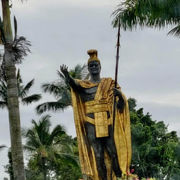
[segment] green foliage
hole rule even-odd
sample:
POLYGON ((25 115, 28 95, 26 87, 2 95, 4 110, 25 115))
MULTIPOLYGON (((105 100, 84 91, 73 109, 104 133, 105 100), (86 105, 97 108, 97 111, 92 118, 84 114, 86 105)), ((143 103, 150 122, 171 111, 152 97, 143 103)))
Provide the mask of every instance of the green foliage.
POLYGON ((78 167, 71 165, 73 164, 65 164, 61 162, 60 161, 58 165, 59 167, 57 168, 56 175, 54 178, 54 180, 78 180, 81 176, 82 178, 82 176, 80 168, 76 168, 78 167))
POLYGON ((163 121, 159 122, 152 120, 150 113, 144 114, 143 108, 135 110, 136 100, 131 98, 127 101, 129 102, 131 123, 132 141, 133 154, 132 157, 132 168, 135 169, 135 172, 140 178, 144 177, 148 178, 149 177, 153 177, 159 179, 169 179, 176 180, 180 175, 180 155, 179 157, 180 151, 180 142, 175 131, 169 132, 166 126, 163 121))
POLYGON ((132 29, 137 27, 138 25, 142 27, 146 26, 151 27, 162 28, 166 26, 167 25, 175 25, 177 26, 168 33, 180 36, 180 1, 178 0, 125 0, 119 4, 118 8, 114 11, 113 15, 114 15, 113 25, 117 27, 118 19, 120 19, 121 27, 126 30, 127 29, 133 30, 132 29))
POLYGON ((56 179, 63 179, 66 169, 73 171, 68 175, 74 177, 80 176, 80 172, 79 163, 77 155, 77 145, 76 140, 67 135, 63 127, 59 125, 55 127, 50 131, 51 124, 50 121, 50 116, 46 115, 41 118, 38 123, 36 121, 32 120, 33 127, 29 129, 23 134, 26 139, 26 144, 24 147, 29 153, 30 156, 27 169, 27 179, 42 180, 46 180, 55 178, 56 179))
MULTIPOLYGON (((21 76, 20 74, 20 70, 18 70, 17 73, 17 83, 18 93, 18 97, 21 101, 22 103, 27 105, 33 103, 31 102, 36 102, 40 100, 41 99, 41 95, 39 94, 35 94, 28 96, 30 89, 33 85, 34 83, 34 79, 33 79, 30 81, 25 85, 23 85, 23 81, 21 76)), ((2 79, 0 79, 0 108, 7 108, 7 85, 6 78, 2 79)))

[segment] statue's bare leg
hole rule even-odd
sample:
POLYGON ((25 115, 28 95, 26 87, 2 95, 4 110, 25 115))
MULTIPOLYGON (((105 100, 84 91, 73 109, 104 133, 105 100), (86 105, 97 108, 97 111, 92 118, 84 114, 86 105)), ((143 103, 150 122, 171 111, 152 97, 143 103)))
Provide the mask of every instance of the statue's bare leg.
POLYGON ((104 143, 103 138, 96 138, 95 133, 95 129, 94 125, 91 124, 87 122, 86 121, 85 126, 87 134, 88 140, 90 144, 93 148, 96 160, 97 168, 99 175, 102 179, 103 180, 107 180, 107 172, 104 160, 104 143))
POLYGON ((117 155, 117 152, 114 140, 113 130, 112 126, 109 126, 109 137, 107 137, 105 143, 105 147, 107 151, 109 156, 110 156, 112 163, 112 167, 114 172, 116 176, 117 177, 121 177, 121 173, 122 174, 120 169, 117 155))

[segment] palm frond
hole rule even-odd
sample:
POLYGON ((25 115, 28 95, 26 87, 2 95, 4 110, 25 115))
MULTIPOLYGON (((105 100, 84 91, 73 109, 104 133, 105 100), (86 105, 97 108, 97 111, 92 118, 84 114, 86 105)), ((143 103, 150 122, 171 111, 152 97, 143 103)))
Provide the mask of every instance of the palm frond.
POLYGON ((30 147, 40 148, 46 144, 47 144, 48 136, 49 136, 49 132, 51 124, 49 118, 50 120, 50 116, 48 115, 43 116, 41 119, 40 119, 38 123, 34 120, 32 120, 33 128, 29 129, 28 130, 26 134, 25 135, 26 140, 27 138, 26 145, 30 147))
POLYGON ((54 95, 55 97, 59 97, 65 92, 63 91, 67 91, 67 88, 63 83, 59 82, 57 83, 46 83, 42 85, 42 88, 44 92, 47 92, 54 95))
POLYGON ((53 101, 55 102, 46 102, 41 104, 36 107, 36 112, 39 114, 41 114, 47 111, 63 111, 67 106, 65 103, 57 101, 53 101))
MULTIPOLYGON (((24 88, 23 83, 22 77, 21 76, 20 71, 18 68, 17 74, 17 78, 18 92, 18 96, 22 101, 22 103, 27 105, 33 102, 36 102, 41 99, 41 94, 35 94, 28 96, 27 96, 31 87, 32 87, 34 83, 34 79, 33 79, 26 84, 24 88)), ((2 79, 0 81, 0 101, 1 99, 5 102, 7 102, 7 84, 6 80, 2 79)), ((2 108, 4 104, 2 103, 1 109, 2 108)))
POLYGON ((29 129, 26 134, 25 137, 27 139, 26 144, 27 148, 26 146, 26 150, 29 146, 29 149, 31 147, 40 148, 38 147, 42 144, 41 143, 39 139, 38 135, 36 131, 32 129, 29 129))
POLYGON ((175 27, 167 33, 169 34, 167 35, 173 35, 179 37, 180 37, 180 23, 179 25, 175 27))
POLYGON ((0 82, 0 99, 1 99, 6 102, 7 102, 7 87, 4 87, 2 82, 0 82))
POLYGON ((42 96, 39 94, 33 94, 33 95, 26 97, 22 99, 22 103, 27 105, 33 103, 31 102, 36 102, 40 100, 42 96))
POLYGON ((135 29, 139 26, 143 27, 148 26, 148 27, 163 28, 167 25, 170 24, 168 25, 180 24, 180 10, 176 8, 180 6, 180 2, 178 1, 167 0, 163 1, 151 0, 145 1, 147 0, 127 0, 122 2, 121 2, 119 6, 117 8, 113 13, 114 18, 112 23, 114 27, 117 27, 117 23, 120 18, 121 27, 125 30, 129 29, 130 30, 135 29))
POLYGON ((43 145, 47 145, 47 142, 49 138, 49 133, 51 124, 50 121, 50 116, 48 115, 44 115, 35 126, 35 130, 37 133, 40 141, 43 145))
POLYGON ((7 89, 7 85, 6 81, 2 80, 0 80, 0 84, 1 90, 2 88, 5 92, 7 89))
POLYGON ((3 101, 0 101, 0 108, 3 108, 1 109, 6 108, 7 108, 7 102, 3 101))
POLYGON ((14 15, 14 24, 15 34, 14 41, 11 43, 6 43, 5 45, 6 49, 10 51, 12 54, 13 52, 14 60, 13 58, 14 63, 21 63, 25 56, 26 56, 31 52, 29 48, 31 45, 30 41, 29 41, 23 36, 17 37, 17 21, 14 15))
POLYGON ((66 105, 67 106, 71 106, 72 104, 71 94, 70 91, 64 91, 64 92, 61 97, 58 101, 58 102, 66 105))
POLYGON ((17 75, 17 83, 19 84, 23 83, 22 78, 20 73, 20 69, 18 69, 17 73, 16 77, 17 75))
POLYGON ((44 124, 44 121, 46 125, 43 126, 51 126, 50 120, 51 116, 47 114, 47 115, 42 116, 39 122, 40 122, 41 125, 42 121, 44 124))
POLYGON ((33 152, 37 149, 33 146, 23 145, 23 149, 27 151, 33 152))
POLYGON ((87 78, 88 73, 89 75, 87 65, 84 64, 84 65, 77 64, 73 70, 72 68, 69 72, 69 74, 70 74, 72 78, 77 79, 85 79, 86 76, 87 78))
POLYGON ((71 76, 72 77, 77 79, 81 79, 81 73, 82 69, 80 65, 79 64, 75 66, 75 68, 70 70, 69 73, 71 76))
POLYGON ((61 159, 61 161, 62 161, 66 164, 70 163, 71 164, 77 167, 79 167, 79 165, 78 158, 75 156, 71 154, 65 153, 61 153, 57 154, 57 157, 61 159))
POLYGON ((41 117, 38 123, 34 120, 32 120, 33 125, 34 123, 34 128, 35 128, 38 134, 42 132, 42 131, 49 132, 49 129, 51 125, 50 121, 50 117, 52 116, 49 115, 45 115, 41 117))
POLYGON ((66 134, 64 127, 60 125, 57 125, 52 131, 48 139, 47 145, 48 143, 48 145, 52 144, 52 143, 55 139, 55 138, 60 136, 60 137, 65 134, 66 134))
POLYGON ((63 148, 63 152, 68 151, 68 152, 72 151, 72 148, 69 146, 74 146, 74 142, 71 138, 71 137, 66 134, 61 134, 60 136, 56 138, 54 143, 57 145, 59 145, 59 149, 61 149, 61 146, 63 148))
POLYGON ((0 66, 0 80, 6 80, 7 79, 5 74, 4 61, 5 63, 4 59, 4 57, 2 63, 0 66))
POLYGON ((20 37, 15 39, 12 45, 12 48, 11 49, 13 53, 14 57, 14 63, 19 63, 17 64, 21 63, 25 56, 29 55, 27 54, 31 52, 29 48, 31 45, 30 41, 28 41, 25 37, 21 36, 20 37))
POLYGON ((6 147, 5 145, 0 145, 0 149, 2 149, 6 147))
POLYGON ((0 97, 4 98, 2 99, 7 99, 4 97, 7 97, 7 87, 6 83, 2 80, 0 80, 0 97))
POLYGON ((23 98, 27 96, 27 94, 32 86, 33 86, 34 82, 34 79, 32 79, 32 80, 28 82, 25 86, 25 87, 20 88, 20 90, 19 94, 21 98, 23 98))

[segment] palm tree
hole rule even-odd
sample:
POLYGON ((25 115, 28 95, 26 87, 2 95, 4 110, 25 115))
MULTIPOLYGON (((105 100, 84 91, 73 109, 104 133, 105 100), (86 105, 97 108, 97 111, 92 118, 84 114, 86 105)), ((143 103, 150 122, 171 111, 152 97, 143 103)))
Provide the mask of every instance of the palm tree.
MULTIPOLYGON (((34 83, 34 79, 33 79, 30 81, 25 85, 23 85, 23 81, 20 73, 20 70, 18 69, 16 78, 17 78, 18 93, 18 97, 21 101, 22 103, 27 105, 33 102, 36 102, 40 100, 41 99, 41 95, 39 94, 33 94, 29 96, 28 95, 30 89, 33 85, 34 83)), ((7 99, 7 81, 4 79, 0 79, 0 100, 1 98, 0 104, 0 108, 8 108, 7 99)))
POLYGON ((50 117, 51 116, 47 115, 41 118, 38 123, 34 120, 32 120, 33 127, 29 129, 24 134, 25 139, 26 137, 26 144, 24 147, 27 151, 31 153, 31 156, 33 159, 34 164, 38 167, 39 171, 43 174, 43 179, 46 180, 48 176, 48 172, 53 168, 51 166, 56 163, 59 159, 71 162, 76 162, 77 164, 76 159, 72 153, 71 148, 71 141, 67 137, 66 133, 64 129, 61 125, 57 125, 50 133, 51 122, 50 124, 50 117))
MULTIPOLYGON (((51 110, 55 111, 59 110, 63 110, 68 107, 72 105, 71 98, 70 87, 66 81, 64 75, 59 71, 57 71, 57 72, 59 79, 58 81, 50 83, 43 84, 42 87, 42 88, 45 93, 47 92, 53 95, 57 100, 57 101, 48 102, 38 105, 36 109, 39 114, 43 113, 43 112, 51 110)), ((82 65, 76 65, 75 68, 70 70, 69 73, 73 78, 78 79, 88 79, 89 75, 87 71, 87 67, 86 65, 80 66, 82 65)))
POLYGON ((28 54, 26 53, 30 51, 28 47, 31 44, 23 37, 17 37, 17 24, 16 19, 14 19, 15 35, 13 40, 12 27, 11 29, 10 5, 9 0, 1 0, 2 4, 2 6, 3 22, 0 22, 1 38, 2 42, 4 46, 3 68, 3 72, 2 72, 5 76, 7 84, 7 99, 9 118, 10 133, 11 141, 11 148, 12 154, 13 168, 15 180, 25 180, 24 166, 23 155, 21 135, 20 115, 19 108, 18 95, 18 91, 16 73, 16 69, 15 64, 17 63, 21 63, 22 59, 28 54))
POLYGON ((161 28, 165 27, 167 25, 175 25, 175 26, 169 33, 169 34, 173 34, 179 36, 180 36, 180 1, 178 0, 128 0, 121 2, 118 7, 114 12, 113 14, 114 16, 113 25, 117 27, 118 19, 120 19, 121 26, 124 30, 128 29, 132 30, 132 29, 137 27, 138 25, 142 27, 146 26, 150 27, 161 28))

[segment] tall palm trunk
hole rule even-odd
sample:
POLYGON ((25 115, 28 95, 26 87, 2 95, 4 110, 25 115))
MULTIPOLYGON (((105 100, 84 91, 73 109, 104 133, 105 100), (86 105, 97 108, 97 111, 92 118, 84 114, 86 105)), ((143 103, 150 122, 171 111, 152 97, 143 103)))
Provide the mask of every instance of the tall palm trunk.
POLYGON ((45 164, 46 160, 43 156, 42 159, 42 168, 43 176, 43 180, 47 180, 47 172, 45 164))
POLYGON ((8 42, 5 46, 4 63, 5 61, 4 67, 7 80, 7 90, 8 102, 9 122, 10 129, 11 145, 12 157, 13 165, 14 179, 17 180, 25 180, 24 164, 23 160, 23 156, 22 143, 21 136, 20 115, 19 110, 18 93, 17 84, 16 73, 16 69, 15 65, 12 60, 14 58, 13 53, 8 50, 8 44, 10 45, 12 43, 13 39, 11 25, 10 15, 9 0, 0 0, 2 1, 3 21, 4 32, 6 41, 8 42))

